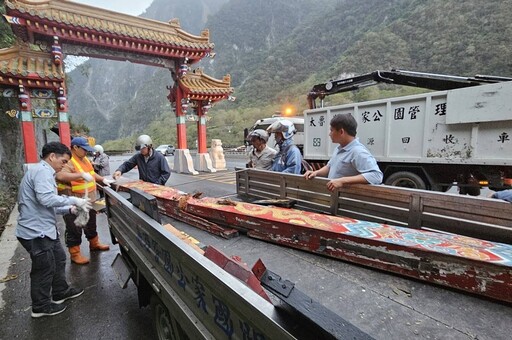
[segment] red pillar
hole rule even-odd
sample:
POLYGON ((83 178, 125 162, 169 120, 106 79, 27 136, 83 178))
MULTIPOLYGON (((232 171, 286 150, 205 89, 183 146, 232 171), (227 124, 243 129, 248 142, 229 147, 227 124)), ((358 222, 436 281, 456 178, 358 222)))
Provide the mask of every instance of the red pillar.
POLYGON ((38 158, 35 135, 33 119, 32 114, 31 102, 29 94, 27 89, 25 89, 23 85, 19 85, 19 95, 18 95, 20 106, 20 114, 21 126, 25 156, 25 163, 38 163, 38 158))
POLYGON ((60 87, 57 92, 57 108, 59 116, 59 135, 61 143, 62 143, 70 147, 70 140, 71 142, 70 133, 70 128, 68 115, 67 108, 67 102, 65 89, 64 87, 60 87))
POLYGON ((176 94, 176 104, 175 109, 176 113, 177 135, 177 139, 178 149, 187 149, 186 127, 185 114, 183 110, 182 105, 183 93, 181 88, 177 85, 176 94))
POLYGON ((207 153, 206 130, 206 118, 203 112, 203 108, 201 103, 200 100, 197 104, 197 113, 198 117, 197 128, 198 134, 197 132, 198 138, 198 154, 207 153))

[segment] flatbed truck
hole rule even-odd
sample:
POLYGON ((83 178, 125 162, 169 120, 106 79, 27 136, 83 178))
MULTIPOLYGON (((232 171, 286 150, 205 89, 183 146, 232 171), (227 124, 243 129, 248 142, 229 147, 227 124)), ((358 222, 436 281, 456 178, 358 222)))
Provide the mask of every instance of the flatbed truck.
MULTIPOLYGON (((249 238, 242 234, 236 238, 226 239, 161 215, 162 222, 170 222, 202 243, 214 246, 231 256, 240 256, 244 262, 253 263, 260 259, 270 268, 287 278, 308 295, 370 337, 379 339, 415 338, 472 339, 504 339, 512 330, 512 314, 508 305, 355 265, 249 238)), ((316 339, 324 338, 297 331, 297 324, 303 324, 302 318, 291 317, 275 306, 282 304, 272 297, 272 305, 229 274, 209 262, 199 254, 187 255, 191 250, 177 238, 169 234, 155 218, 148 219, 147 215, 113 190, 106 189, 110 230, 120 243, 121 256, 131 264, 130 278, 139 286, 139 299, 147 305, 149 300, 155 312, 155 320, 159 320, 161 338, 229 338, 229 334, 217 329, 214 314, 202 312, 193 296, 192 280, 188 280, 185 288, 181 287, 179 273, 195 273, 206 282, 208 291, 215 291, 229 308, 230 315, 242 315, 241 319, 249 319, 253 329, 264 329, 266 338, 280 338, 316 339), (171 277, 162 264, 166 248, 173 258, 169 262, 176 269, 171 277), (174 324, 178 330, 169 331, 174 324)), ((385 219, 384 212, 413 224, 423 219, 413 208, 423 199, 405 189, 400 189, 400 194, 392 195, 387 192, 378 197, 373 193, 374 199, 370 204, 359 202, 354 190, 348 190, 347 197, 339 200, 336 211, 351 210, 360 216, 371 212, 376 206, 378 211, 372 215, 385 219), (393 199, 387 208, 382 203, 384 194, 393 199), (406 220, 407 206, 411 206, 411 217, 406 220), (410 199, 411 203, 405 203, 401 195, 410 199)), ((272 178, 265 174, 268 180, 266 186, 258 178, 261 171, 249 169, 237 173, 237 190, 241 194, 248 193, 256 197, 267 197, 266 190, 274 197, 285 193, 288 198, 305 195, 310 197, 299 202, 299 206, 313 205, 317 208, 327 205, 324 191, 315 196, 309 189, 301 193, 294 192, 293 184, 300 176, 277 174, 272 178), (280 182, 283 176, 287 179, 288 185, 275 185, 276 177, 280 182)), ((505 219, 504 226, 496 222, 501 215, 492 220, 490 216, 478 218, 468 229, 476 230, 487 221, 497 223, 496 229, 506 234, 510 219, 505 219)), ((500 211, 506 216, 507 203, 497 201, 493 208, 493 200, 483 199, 484 214, 500 211)), ((432 197, 428 196, 425 215, 431 217, 432 197)), ((452 200, 471 199, 442 193, 452 200)), ((455 220, 445 212, 445 221, 455 220)))

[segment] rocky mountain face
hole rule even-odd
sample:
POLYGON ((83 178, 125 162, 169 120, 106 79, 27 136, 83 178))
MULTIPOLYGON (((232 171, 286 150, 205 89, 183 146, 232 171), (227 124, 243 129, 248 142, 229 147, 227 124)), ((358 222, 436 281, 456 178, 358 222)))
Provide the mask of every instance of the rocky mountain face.
MULTIPOLYGON (((170 106, 166 97, 168 93, 167 87, 173 84, 170 71, 162 68, 109 60, 92 59, 79 66, 68 74, 68 85, 69 111, 73 116, 73 120, 88 125, 98 141, 113 139, 123 136, 127 136, 140 132, 152 121, 164 112, 170 112, 170 106)), ((227 0, 195 0, 179 1, 155 0, 142 16, 148 18, 166 22, 174 18, 179 18, 181 27, 187 32, 197 35, 205 28, 207 18, 218 10, 227 0)))

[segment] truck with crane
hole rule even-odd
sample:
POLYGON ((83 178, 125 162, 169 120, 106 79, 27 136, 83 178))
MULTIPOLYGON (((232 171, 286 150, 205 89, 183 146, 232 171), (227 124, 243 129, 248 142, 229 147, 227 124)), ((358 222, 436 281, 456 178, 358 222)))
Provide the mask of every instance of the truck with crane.
POLYGON ((335 80, 315 85, 308 94, 309 109, 304 112, 304 157, 315 169, 323 166, 331 156, 335 147, 329 138, 329 121, 335 115, 348 113, 354 116, 358 124, 357 137, 374 155, 384 175, 384 183, 390 185, 439 191, 446 191, 453 185, 457 185, 461 194, 479 195, 480 187, 487 186, 493 190, 509 189, 512 182, 512 84, 512 78, 486 76, 464 77, 396 70, 374 72, 354 77, 335 80), (381 83, 427 88, 435 92, 324 107, 324 101, 327 96, 348 91, 353 91, 381 83))

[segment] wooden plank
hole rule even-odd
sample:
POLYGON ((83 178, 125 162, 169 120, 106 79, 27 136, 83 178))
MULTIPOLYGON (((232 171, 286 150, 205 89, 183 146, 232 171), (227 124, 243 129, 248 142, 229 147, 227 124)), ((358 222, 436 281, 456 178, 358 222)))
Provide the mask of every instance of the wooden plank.
POLYGON ((494 223, 503 225, 512 228, 512 206, 510 203, 497 201, 489 202, 486 200, 479 200, 449 201, 437 199, 424 199, 424 211, 432 213, 441 214, 457 218, 475 220, 485 223, 494 223))
MULTIPOLYGON (((479 225, 487 230, 478 232, 478 237, 485 237, 490 240, 509 239, 508 237, 503 238, 502 234, 508 230, 502 231, 502 227, 511 228, 508 233, 512 232, 512 205, 498 200, 403 188, 392 187, 381 185, 352 185, 341 188, 338 192, 340 202, 335 210, 329 206, 329 211, 348 216, 371 216, 372 220, 385 221, 394 221, 400 224, 406 222, 408 226, 416 228, 420 227, 451 232, 460 232, 471 237, 479 225), (460 223, 470 223, 465 229, 460 223), (498 230, 491 227, 495 225, 499 226, 498 230), (457 218, 462 222, 456 223, 457 218), (494 231, 499 234, 493 236, 494 231)), ((322 197, 321 204, 330 204, 322 200, 329 194, 325 186, 328 180, 323 178, 316 178, 307 182, 301 176, 270 172, 266 172, 266 181, 274 181, 278 178, 287 189, 283 198, 297 198, 315 201, 315 196, 322 197)), ((300 202, 296 206, 305 209, 311 208, 310 204, 300 202)), ((261 177, 261 171, 257 174, 261 177)))
POLYGON ((373 216, 377 216, 381 218, 385 221, 399 221, 407 225, 408 220, 409 210, 405 209, 396 208, 391 206, 380 205, 363 202, 344 200, 342 200, 338 206, 336 214, 341 216, 351 216, 349 212, 360 214, 365 214, 373 216), (346 213, 344 215, 340 214, 342 210, 346 213))
POLYGON ((402 227, 408 227, 406 222, 404 222, 397 220, 390 219, 389 217, 385 218, 377 215, 373 215, 367 212, 358 213, 353 211, 340 209, 339 208, 337 216, 344 216, 360 220, 378 223, 385 224, 402 227))
POLYGON ((451 218, 434 214, 424 214, 422 217, 422 226, 429 229, 438 230, 455 234, 463 235, 482 239, 497 242, 512 244, 512 233, 509 228, 497 225, 487 225, 469 220, 462 220, 458 218, 451 218))
POLYGON ((188 200, 187 209, 189 213, 201 216, 208 216, 214 221, 246 230, 249 236, 291 247, 353 262, 434 283, 443 285, 507 302, 512 302, 512 246, 455 235, 441 234, 334 216, 324 215, 292 209, 256 206, 246 203, 239 203, 235 206, 222 206, 215 203, 215 199, 204 198, 200 200, 188 200))

